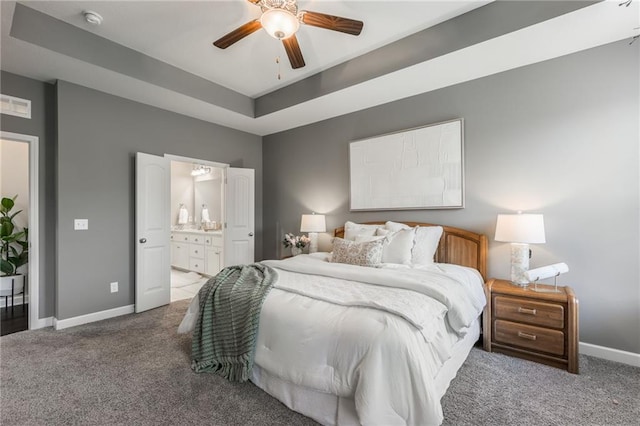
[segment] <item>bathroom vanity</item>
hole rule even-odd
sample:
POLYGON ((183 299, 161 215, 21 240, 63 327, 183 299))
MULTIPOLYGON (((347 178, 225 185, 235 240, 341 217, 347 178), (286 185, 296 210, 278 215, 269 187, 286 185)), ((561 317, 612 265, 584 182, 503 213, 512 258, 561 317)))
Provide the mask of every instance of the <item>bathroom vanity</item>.
POLYGON ((171 230, 171 266, 177 268, 188 271, 192 271, 209 276, 214 276, 220 271, 223 265, 223 240, 222 231, 209 231, 182 229, 182 230, 171 230))

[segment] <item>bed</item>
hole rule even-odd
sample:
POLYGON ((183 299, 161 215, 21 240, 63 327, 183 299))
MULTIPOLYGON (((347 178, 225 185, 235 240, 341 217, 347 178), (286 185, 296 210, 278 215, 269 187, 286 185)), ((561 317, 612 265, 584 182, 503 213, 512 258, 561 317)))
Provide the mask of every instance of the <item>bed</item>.
MULTIPOLYGON (((422 425, 441 424, 443 416, 440 400, 480 335, 480 315, 486 302, 483 285, 486 275, 487 240, 483 235, 457 228, 416 222, 371 222, 356 224, 348 221, 344 227, 336 229, 333 253, 316 253, 260 262, 275 269, 278 274, 277 282, 264 301, 260 314, 254 364, 249 378, 252 382, 290 408, 326 425, 376 424, 383 425, 408 424, 422 425), (381 247, 385 250, 373 267, 360 266, 364 255, 381 247), (358 249, 363 251, 356 261, 340 259, 345 248, 352 255, 358 249), (406 241, 411 238, 410 261, 406 257, 406 241), (413 262, 421 256, 432 259, 423 263, 413 262), (413 249, 430 246, 426 254, 413 249)), ((194 300, 181 326, 184 333, 189 311, 193 315, 198 302, 194 300)))

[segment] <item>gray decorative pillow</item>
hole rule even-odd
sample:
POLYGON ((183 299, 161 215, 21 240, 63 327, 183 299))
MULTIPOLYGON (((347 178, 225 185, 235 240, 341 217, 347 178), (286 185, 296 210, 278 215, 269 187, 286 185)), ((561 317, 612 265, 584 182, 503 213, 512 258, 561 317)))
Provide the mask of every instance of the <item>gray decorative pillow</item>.
POLYGON ((380 264, 382 259, 383 244, 383 240, 378 240, 360 243, 339 238, 335 238, 333 245, 333 253, 331 258, 331 262, 338 263, 342 263, 363 266, 375 266, 380 264))

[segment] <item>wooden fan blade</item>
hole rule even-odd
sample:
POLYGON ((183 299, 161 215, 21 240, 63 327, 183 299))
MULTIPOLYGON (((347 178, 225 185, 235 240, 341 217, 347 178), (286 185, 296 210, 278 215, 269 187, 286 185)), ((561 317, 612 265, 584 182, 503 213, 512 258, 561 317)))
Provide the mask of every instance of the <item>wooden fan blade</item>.
POLYGON ((288 38, 282 40, 285 50, 287 54, 292 67, 294 69, 300 68, 305 66, 305 62, 296 37, 297 36, 293 35, 288 38))
POLYGON ((247 0, 250 2, 254 4, 256 4, 260 2, 262 0, 247 0))
POLYGON ((346 18, 314 12, 306 11, 302 11, 302 22, 308 25, 314 26, 330 30, 337 31, 353 35, 359 35, 363 27, 363 22, 346 18))
POLYGON ((263 27, 258 19, 247 23, 238 28, 231 32, 225 35, 213 43, 217 47, 221 49, 225 49, 235 43, 256 31, 263 27))

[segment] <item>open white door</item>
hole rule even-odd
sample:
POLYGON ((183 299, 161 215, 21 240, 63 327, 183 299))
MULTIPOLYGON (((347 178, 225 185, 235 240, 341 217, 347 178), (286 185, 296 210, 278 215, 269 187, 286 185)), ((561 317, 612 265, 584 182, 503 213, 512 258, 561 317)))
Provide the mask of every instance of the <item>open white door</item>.
POLYGON ((170 303, 170 162, 166 158, 142 153, 136 153, 136 243, 136 272, 135 295, 135 312, 141 312, 170 303))
POLYGON ((243 264, 249 264, 254 262, 255 237, 255 171, 251 169, 229 168, 226 171, 227 175, 226 196, 226 227, 224 231, 224 265, 229 266, 243 264))

